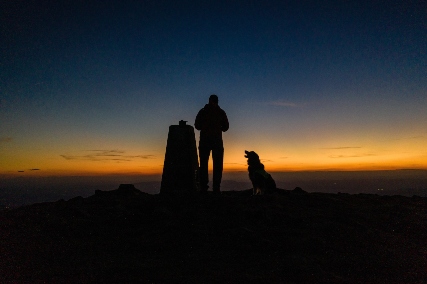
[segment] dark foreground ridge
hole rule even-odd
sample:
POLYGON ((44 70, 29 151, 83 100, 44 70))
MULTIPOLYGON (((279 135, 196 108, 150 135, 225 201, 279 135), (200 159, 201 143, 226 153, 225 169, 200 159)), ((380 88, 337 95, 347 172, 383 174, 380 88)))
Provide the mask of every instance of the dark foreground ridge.
POLYGON ((427 283, 427 198, 417 197, 308 193, 301 190, 287 191, 281 190, 271 195, 251 196, 249 191, 224 192, 220 195, 175 193, 148 195, 129 185, 113 191, 99 191, 87 198, 77 197, 70 200, 36 204, 15 209, 0 211, 0 273, 3 283, 49 283, 122 282, 163 283, 233 283, 238 282, 293 283, 427 283))

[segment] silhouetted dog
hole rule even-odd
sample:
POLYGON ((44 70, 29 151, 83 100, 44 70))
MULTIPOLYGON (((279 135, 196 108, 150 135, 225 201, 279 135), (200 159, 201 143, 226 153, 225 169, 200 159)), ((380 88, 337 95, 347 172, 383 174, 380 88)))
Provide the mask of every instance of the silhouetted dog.
POLYGON ((260 161, 258 154, 253 151, 245 151, 245 158, 247 158, 249 177, 252 183, 253 187, 253 195, 261 195, 265 193, 272 193, 276 188, 276 184, 273 178, 264 169, 264 165, 260 161))

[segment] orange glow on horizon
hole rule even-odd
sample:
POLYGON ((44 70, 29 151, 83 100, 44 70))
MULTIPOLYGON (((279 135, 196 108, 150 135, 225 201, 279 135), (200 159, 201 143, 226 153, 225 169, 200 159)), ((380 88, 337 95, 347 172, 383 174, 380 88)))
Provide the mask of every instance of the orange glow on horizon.
MULTIPOLYGON (((289 142, 286 147, 280 144, 269 143, 249 146, 243 145, 238 142, 225 142, 224 167, 224 172, 229 173, 247 171, 247 161, 244 155, 244 150, 255 150, 259 155, 268 172, 321 171, 366 171, 412 169, 427 169, 427 153, 424 149, 424 144, 417 140, 427 140, 423 139, 414 140, 418 143, 397 141, 396 145, 372 145, 363 147, 343 147, 329 148, 325 146, 326 142, 319 142, 319 145, 293 145, 289 142)), ((165 145, 161 145, 155 150, 137 148, 136 146, 122 151, 116 150, 102 151, 98 150, 74 152, 70 151, 61 151, 72 154, 64 155, 50 152, 50 148, 37 152, 23 151, 16 151, 4 152, 0 161, 0 175, 5 176, 66 176, 79 175, 83 176, 98 175, 161 175, 163 170, 165 145), (150 153, 150 155, 137 155, 140 153, 150 153)), ((342 141, 327 144, 346 145, 353 145, 342 141)), ((209 169, 212 170, 212 159, 210 159, 209 169)))
MULTIPOLYGON (((22 176, 26 177, 37 176, 90 176, 119 175, 128 176, 132 175, 149 176, 161 176, 163 169, 163 165, 159 165, 150 167, 144 167, 132 165, 125 166, 121 165, 110 165, 101 167, 97 166, 91 166, 87 165, 75 168, 61 169, 48 168, 37 170, 33 169, 25 170, 21 172, 4 170, 0 172, 0 175, 8 177, 15 177, 22 176)), ((369 162, 353 164, 348 162, 344 163, 325 164, 319 163, 280 164, 267 161, 263 162, 268 172, 293 172, 316 171, 367 171, 390 170, 413 169, 427 170, 427 166, 420 163, 414 165, 413 163, 403 164, 395 161, 388 163, 369 163, 369 162)), ((247 165, 243 163, 224 163, 224 173, 243 172, 247 172, 247 165)), ((212 172, 212 162, 210 159, 209 171, 212 172)))

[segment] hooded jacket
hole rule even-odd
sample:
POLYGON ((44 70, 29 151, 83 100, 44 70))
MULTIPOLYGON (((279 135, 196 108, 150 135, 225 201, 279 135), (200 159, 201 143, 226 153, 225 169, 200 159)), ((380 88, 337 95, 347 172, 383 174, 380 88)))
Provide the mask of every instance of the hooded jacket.
POLYGON ((196 117, 195 124, 195 128, 200 131, 200 141, 215 141, 222 140, 222 132, 229 130, 229 124, 227 116, 224 110, 221 109, 218 105, 214 104, 206 104, 204 108, 199 111, 196 117))

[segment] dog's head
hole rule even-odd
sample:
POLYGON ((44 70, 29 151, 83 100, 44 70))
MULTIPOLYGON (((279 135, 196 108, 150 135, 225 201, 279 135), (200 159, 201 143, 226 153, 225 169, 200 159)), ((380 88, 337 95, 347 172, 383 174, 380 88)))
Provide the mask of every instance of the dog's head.
POLYGON ((245 150, 245 155, 246 153, 245 158, 246 158, 249 160, 247 161, 248 165, 255 164, 261 163, 260 162, 260 160, 258 154, 253 151, 249 151, 245 150))

